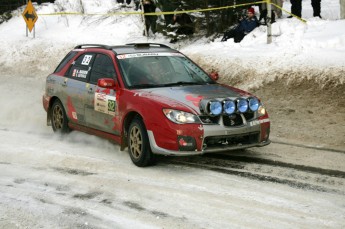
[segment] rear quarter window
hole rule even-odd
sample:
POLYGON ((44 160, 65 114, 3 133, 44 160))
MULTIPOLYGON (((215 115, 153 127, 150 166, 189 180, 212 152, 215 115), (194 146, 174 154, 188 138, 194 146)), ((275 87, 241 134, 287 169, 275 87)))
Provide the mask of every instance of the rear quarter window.
POLYGON ((92 63, 94 61, 95 53, 85 53, 80 56, 74 61, 69 70, 67 73, 67 77, 77 80, 85 82, 87 81, 88 77, 90 74, 92 63))
POLYGON ((63 59, 57 67, 54 72, 55 73, 60 72, 63 68, 70 60, 76 56, 78 52, 74 51, 72 51, 68 53, 63 59))

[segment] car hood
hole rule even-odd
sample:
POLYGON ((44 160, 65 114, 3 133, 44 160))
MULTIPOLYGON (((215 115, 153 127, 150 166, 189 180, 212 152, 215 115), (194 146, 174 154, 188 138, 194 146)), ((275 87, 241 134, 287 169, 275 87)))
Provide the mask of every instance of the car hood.
POLYGON ((229 98, 233 99, 241 97, 248 97, 253 95, 245 91, 225 85, 219 84, 211 84, 209 85, 204 85, 182 86, 172 87, 158 88, 142 89, 140 93, 144 96, 144 94, 154 100, 160 101, 169 106, 176 107, 177 104, 189 107, 199 114, 201 113, 199 104, 201 100, 216 99, 223 100, 221 99, 229 98))

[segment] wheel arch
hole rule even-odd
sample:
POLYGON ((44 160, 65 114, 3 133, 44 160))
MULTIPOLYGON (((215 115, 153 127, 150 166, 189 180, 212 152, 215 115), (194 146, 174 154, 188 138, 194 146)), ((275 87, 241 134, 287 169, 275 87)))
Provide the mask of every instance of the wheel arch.
POLYGON ((128 130, 131 123, 133 119, 138 118, 140 118, 143 122, 145 126, 146 127, 145 123, 144 123, 142 115, 135 111, 128 112, 124 120, 123 125, 122 133, 121 146, 120 148, 122 152, 128 145, 127 144, 128 130))
POLYGON ((53 105, 55 101, 59 100, 61 103, 61 101, 57 96, 53 96, 49 101, 49 103, 47 113, 47 125, 50 126, 51 126, 51 111, 52 105, 53 105))

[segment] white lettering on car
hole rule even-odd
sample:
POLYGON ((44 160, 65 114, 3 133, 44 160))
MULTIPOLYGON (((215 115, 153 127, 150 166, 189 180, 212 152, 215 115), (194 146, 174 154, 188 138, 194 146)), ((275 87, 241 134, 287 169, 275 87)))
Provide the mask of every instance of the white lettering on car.
POLYGON ((117 58, 120 59, 135 58, 139 57, 156 56, 179 56, 183 57, 184 56, 180 53, 136 53, 132 54, 126 54, 118 55, 117 58))
POLYGON ((86 79, 88 72, 87 70, 79 70, 81 69, 77 70, 76 77, 86 79))
POLYGON ((250 127, 251 126, 258 125, 263 123, 270 122, 270 120, 268 119, 264 119, 260 120, 256 120, 249 122, 250 127))

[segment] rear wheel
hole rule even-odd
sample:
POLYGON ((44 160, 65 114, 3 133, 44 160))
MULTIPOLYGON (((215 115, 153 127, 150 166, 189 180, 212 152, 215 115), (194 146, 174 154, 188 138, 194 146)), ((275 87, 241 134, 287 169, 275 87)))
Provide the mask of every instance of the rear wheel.
POLYGON ((52 127, 54 132, 66 133, 70 132, 70 128, 68 126, 68 121, 66 113, 62 104, 59 100, 56 100, 53 104, 51 110, 51 119, 52 127))
POLYGON ((141 119, 135 117, 130 125, 128 133, 128 149, 132 162, 136 165, 140 167, 145 167, 150 165, 154 163, 154 156, 151 151, 148 138, 146 129, 144 124, 141 119))

